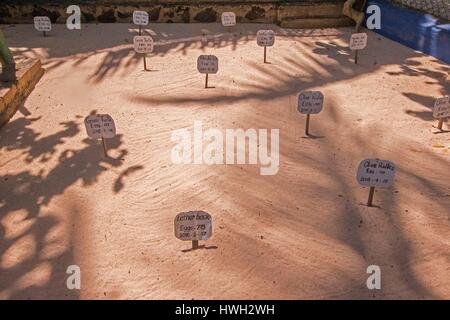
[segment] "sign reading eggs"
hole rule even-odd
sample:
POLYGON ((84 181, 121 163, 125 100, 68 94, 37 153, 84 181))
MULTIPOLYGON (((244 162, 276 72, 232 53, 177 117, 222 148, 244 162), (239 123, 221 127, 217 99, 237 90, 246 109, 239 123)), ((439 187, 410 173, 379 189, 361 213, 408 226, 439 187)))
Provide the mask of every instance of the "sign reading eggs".
POLYGON ((42 32, 50 32, 52 28, 51 21, 49 17, 45 16, 38 16, 34 17, 34 25, 36 30, 42 32))
POLYGON ((148 53, 153 52, 154 48, 154 42, 152 37, 147 35, 145 36, 136 36, 133 38, 134 46, 134 50, 138 53, 148 53))
POLYGON ((236 24, 236 17, 235 13, 231 12, 223 12, 221 16, 222 25, 226 27, 229 26, 235 26, 236 24))
POLYGON ((175 233, 176 238, 184 241, 205 240, 209 239, 212 234, 212 220, 211 216, 207 213, 203 211, 191 211, 189 212, 184 212, 180 213, 176 216, 174 221, 175 233))
POLYGON ((257 44, 262 47, 269 47, 274 45, 275 39, 275 34, 273 30, 259 30, 257 33, 257 44))
POLYGON ((212 55, 201 55, 198 57, 197 64, 197 68, 200 73, 213 74, 217 73, 218 71, 218 59, 216 56, 212 55))
POLYGON ((110 115, 104 114, 96 114, 94 115, 90 115, 86 117, 84 122, 88 136, 93 139, 104 138, 112 138, 116 135, 116 130, 114 121, 110 115))
POLYGON ((323 108, 324 99, 324 95, 321 92, 317 91, 304 91, 306 92, 301 92, 298 97, 298 106, 297 108, 300 113, 305 114, 316 114, 321 112, 323 108))
POLYGON ((367 159, 362 161, 359 165, 357 173, 357 180, 360 185, 374 187, 382 187, 386 188, 392 186, 396 170, 395 166, 392 162, 387 160, 371 159, 367 159))
POLYGON ((137 25, 147 25, 149 22, 149 16, 147 12, 143 11, 134 11, 133 14, 133 23, 137 25))
POLYGON ((350 49, 353 50, 361 50, 367 47, 367 33, 354 33, 356 34, 352 34, 350 40, 350 49))

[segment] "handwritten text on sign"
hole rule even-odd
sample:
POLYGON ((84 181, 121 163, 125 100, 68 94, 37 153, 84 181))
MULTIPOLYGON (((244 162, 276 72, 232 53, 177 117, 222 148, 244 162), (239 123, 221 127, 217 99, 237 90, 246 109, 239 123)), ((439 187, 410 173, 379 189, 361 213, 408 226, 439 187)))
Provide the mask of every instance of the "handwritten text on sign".
POLYGON ((90 115, 85 118, 85 126, 89 137, 94 139, 103 138, 112 138, 116 135, 116 130, 114 121, 110 115, 104 114, 96 114, 94 115, 90 115))
POLYGON ((147 25, 149 22, 149 16, 147 12, 143 11, 134 11, 133 14, 133 23, 137 25, 147 25))
POLYGON ((197 64, 197 68, 200 73, 203 73, 214 74, 218 72, 218 59, 216 56, 212 55, 201 55, 198 57, 197 64))
POLYGON ((303 114, 315 114, 320 113, 323 107, 324 97, 324 96, 321 92, 317 91, 304 91, 306 92, 301 92, 298 97, 298 111, 303 114))
POLYGON ((134 50, 138 53, 148 53, 153 52, 154 48, 154 42, 151 36, 136 36, 133 38, 134 46, 134 50))
POLYGON ((438 119, 450 117, 450 96, 446 96, 436 100, 435 103, 433 112, 433 116, 438 119))
POLYGON ((356 34, 352 34, 350 40, 350 49, 353 50, 361 50, 367 47, 367 33, 354 33, 356 34))
POLYGON ((221 17, 222 25, 225 26, 232 26, 236 25, 236 15, 232 12, 223 12, 221 17))
POLYGON ((275 34, 273 30, 259 30, 257 33, 257 44, 262 47, 269 47, 274 45, 275 39, 275 34))
POLYGON ((364 186, 379 187, 389 187, 392 185, 394 178, 396 169, 395 165, 391 162, 387 160, 367 159, 362 161, 359 165, 357 173, 357 180, 359 184, 364 186))
POLYGON ((50 32, 52 27, 50 18, 45 16, 37 16, 35 17, 34 18, 34 25, 36 30, 42 32, 50 32))
POLYGON ((202 240, 206 240, 210 238, 212 234, 212 221, 211 216, 207 213, 203 211, 192 211, 188 212, 184 212, 177 215, 174 222, 175 228, 175 236, 179 239, 185 241, 202 240))

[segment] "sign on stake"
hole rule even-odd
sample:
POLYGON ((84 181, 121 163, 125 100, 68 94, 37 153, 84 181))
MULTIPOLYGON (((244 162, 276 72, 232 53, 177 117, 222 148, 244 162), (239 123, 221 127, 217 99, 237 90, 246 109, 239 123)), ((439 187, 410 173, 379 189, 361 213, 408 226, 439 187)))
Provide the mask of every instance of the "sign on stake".
POLYGON ((143 56, 144 70, 147 71, 146 54, 149 53, 153 52, 154 48, 154 42, 152 37, 147 35, 145 36, 135 36, 133 39, 134 45, 134 49, 136 53, 143 54, 143 56))
POLYGON ((90 115, 86 117, 84 121, 87 133, 90 139, 95 139, 102 138, 103 149, 105 157, 108 157, 107 150, 106 142, 105 138, 113 138, 116 134, 116 130, 114 121, 110 115, 104 114, 93 114, 95 115, 90 115))
POLYGON ((45 16, 37 16, 35 17, 34 18, 34 25, 36 30, 42 32, 44 37, 46 37, 46 32, 50 32, 52 28, 51 21, 49 17, 45 16))
POLYGON ((198 57, 197 64, 197 68, 200 73, 202 73, 206 74, 205 81, 205 88, 208 88, 208 76, 211 72, 211 74, 216 74, 218 71, 218 59, 216 56, 212 55, 201 55, 198 57))
POLYGON ((435 102, 433 113, 434 118, 438 119, 438 124, 437 128, 442 131, 443 129, 443 124, 445 119, 450 117, 450 96, 443 96, 445 97, 438 98, 435 102))
POLYGON ((264 63, 267 63, 267 58, 266 60, 267 54, 267 47, 270 47, 274 45, 275 39, 275 34, 273 30, 259 30, 257 33, 257 44, 262 47, 264 47, 264 63))
POLYGON ((211 237, 212 233, 212 219, 210 215, 206 212, 202 211, 190 211, 180 213, 175 217, 174 222, 175 237, 183 241, 192 241, 192 249, 198 249, 198 241, 203 240, 207 240, 211 237))
POLYGON ((304 91, 299 94, 298 99, 298 103, 297 110, 301 113, 307 115, 305 129, 305 133, 308 137, 309 133, 310 115, 317 114, 321 112, 323 108, 324 99, 324 95, 319 91, 304 91))
POLYGON ((394 164, 390 161, 386 160, 372 159, 366 159, 361 162, 358 167, 357 174, 357 180, 360 185, 370 187, 369 195, 367 205, 372 208, 373 204, 373 200, 375 189, 375 187, 387 188, 391 186, 393 182, 395 176, 396 168, 394 164))
POLYGON ((236 16, 234 12, 223 12, 221 16, 222 25, 225 27, 233 28, 236 24, 236 16))
POLYGON ((133 11, 133 22, 134 24, 139 26, 139 35, 141 35, 142 31, 142 26, 148 25, 149 21, 149 17, 148 13, 144 11, 140 11, 136 10, 137 11, 133 11))
POLYGON ((355 51, 354 58, 355 64, 359 63, 358 62, 358 51, 363 49, 366 48, 367 44, 367 40, 368 38, 367 33, 355 33, 351 35, 350 42, 350 49, 355 51))

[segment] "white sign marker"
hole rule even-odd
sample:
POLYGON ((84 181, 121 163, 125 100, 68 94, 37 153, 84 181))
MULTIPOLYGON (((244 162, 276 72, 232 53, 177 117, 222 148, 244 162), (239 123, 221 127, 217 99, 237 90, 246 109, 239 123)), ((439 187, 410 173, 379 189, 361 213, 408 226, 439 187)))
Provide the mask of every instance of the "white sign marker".
POLYGON ((211 216, 207 213, 203 211, 192 211, 188 212, 183 212, 178 214, 175 218, 174 223, 175 233, 175 237, 181 240, 186 241, 192 241, 193 249, 198 249, 198 240, 206 240, 210 238, 212 234, 212 220, 211 216))
POLYGON ((435 102, 435 103, 433 111, 433 116, 437 119, 439 120, 438 127, 439 130, 442 130, 443 126, 444 120, 445 119, 450 117, 450 96, 445 96, 441 98, 438 98, 435 102))
POLYGON ((362 50, 366 48, 367 44, 367 40, 368 38, 367 33, 356 33, 351 35, 350 42, 350 49, 355 51, 355 64, 357 64, 358 60, 358 50, 362 50))
POLYGON ((372 159, 366 159, 361 162, 358 167, 357 174, 357 180, 360 185, 366 186, 370 187, 368 206, 372 206, 372 202, 375 189, 375 187, 387 188, 391 186, 394 180, 396 169, 395 165, 390 161, 386 160, 372 159))
POLYGON ((133 39, 135 52, 142 54, 143 54, 144 70, 147 71, 146 54, 146 53, 150 53, 153 52, 154 48, 154 42, 152 37, 147 35, 148 36, 135 36, 133 39))
POLYGON ((274 45, 275 39, 275 34, 273 30, 259 30, 257 33, 257 44, 262 47, 264 47, 264 63, 267 63, 267 58, 266 60, 267 54, 267 47, 270 47, 274 45))
POLYGON ((304 91, 299 94, 298 99, 298 111, 303 114, 317 114, 321 112, 323 108, 324 96, 320 91, 304 91))
POLYGON ((223 12, 221 16, 222 25, 226 27, 236 26, 236 17, 235 13, 231 12, 223 12))
POLYGON ((321 92, 317 91, 304 91, 299 94, 298 99, 298 103, 297 110, 301 113, 307 115, 306 120, 305 133, 308 137, 309 133, 310 115, 317 114, 321 112, 323 108, 324 96, 321 92))
POLYGON ((90 138, 95 139, 102 138, 104 153, 107 158, 106 138, 113 138, 116 134, 116 129, 114 121, 110 115, 104 114, 96 114, 94 115, 90 115, 86 117, 84 121, 87 133, 90 138))
POLYGON ((209 73, 214 74, 218 72, 218 59, 216 56, 212 55, 201 55, 198 57, 197 64, 197 68, 200 73, 202 73, 206 74, 205 83, 205 88, 208 88, 208 77, 209 73))
POLYGON ((37 16, 35 17, 34 18, 34 26, 37 31, 43 32, 43 35, 46 36, 46 32, 50 32, 52 28, 52 26, 50 18, 46 16, 37 16))
POLYGON ((275 39, 275 34, 273 30, 259 30, 257 33, 257 44, 262 47, 269 47, 274 45, 275 39))
POLYGON ((149 21, 149 16, 147 12, 143 11, 137 11, 137 10, 133 12, 133 22, 134 24, 139 26, 139 35, 141 35, 142 30, 142 26, 148 25, 149 21))
POLYGON ((353 50, 361 50, 366 48, 367 44, 367 33, 354 33, 356 34, 352 34, 350 40, 350 49, 353 50))

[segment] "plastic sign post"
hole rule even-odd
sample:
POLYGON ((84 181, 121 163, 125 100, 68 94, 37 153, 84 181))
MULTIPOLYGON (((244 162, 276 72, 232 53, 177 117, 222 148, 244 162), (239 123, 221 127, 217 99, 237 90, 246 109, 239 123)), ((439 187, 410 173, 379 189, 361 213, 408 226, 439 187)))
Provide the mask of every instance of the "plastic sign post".
POLYGON ((84 121, 88 137, 92 139, 96 139, 101 138, 102 140, 103 148, 105 157, 108 157, 107 150, 106 142, 105 138, 113 138, 116 134, 116 129, 114 121, 110 115, 104 114, 93 114, 95 115, 90 115, 86 117, 84 121))
POLYGON ((147 71, 146 56, 147 53, 149 53, 153 52, 154 48, 154 42, 152 37, 147 35, 145 36, 135 36, 133 39, 135 53, 143 54, 144 70, 147 71))
POLYGON ((203 211, 190 211, 180 213, 175 217, 174 221, 174 225, 175 237, 183 241, 192 241, 192 249, 196 249, 199 247, 198 242, 200 240, 206 240, 210 238, 212 234, 212 220, 211 216, 207 213, 203 211))
POLYGON ((35 17, 34 18, 34 26, 36 30, 42 32, 44 37, 46 37, 46 32, 50 32, 52 28, 52 26, 50 18, 46 16, 37 16, 35 17))
POLYGON ((363 49, 366 48, 367 44, 367 40, 368 38, 367 33, 355 33, 351 35, 350 42, 350 49, 355 51, 355 56, 354 54, 355 60, 354 59, 356 65, 358 62, 358 51, 363 49))
POLYGON ((357 180, 360 185, 370 187, 368 200, 367 205, 372 208, 373 204, 373 200, 375 189, 376 187, 385 188, 390 187, 393 183, 395 175, 396 169, 395 165, 390 161, 386 160, 372 159, 366 159, 361 162, 358 167, 357 174, 357 180))
POLYGON ((450 96, 445 96, 441 98, 436 99, 433 111, 433 114, 434 118, 438 119, 438 124, 437 128, 442 131, 443 129, 443 124, 445 119, 450 117, 450 96))
POLYGON ((259 30, 257 33, 257 42, 258 46, 264 47, 264 63, 267 63, 267 47, 270 47, 274 45, 275 39, 275 34, 273 30, 259 30))
POLYGON ((137 11, 133 11, 133 22, 134 24, 139 26, 139 35, 141 35, 142 31, 142 26, 144 26, 148 25, 149 21, 149 17, 148 13, 144 11, 140 11, 136 10, 137 11))
POLYGON ((298 99, 298 103, 297 110, 301 113, 307 115, 305 129, 305 133, 308 137, 309 133, 310 115, 317 114, 321 112, 323 108, 324 99, 324 95, 318 91, 304 91, 299 94, 298 99))
POLYGON ((212 55, 200 55, 197 60, 197 68, 200 73, 206 74, 205 81, 205 88, 208 88, 208 75, 211 74, 216 74, 218 71, 218 59, 216 56, 212 55))

